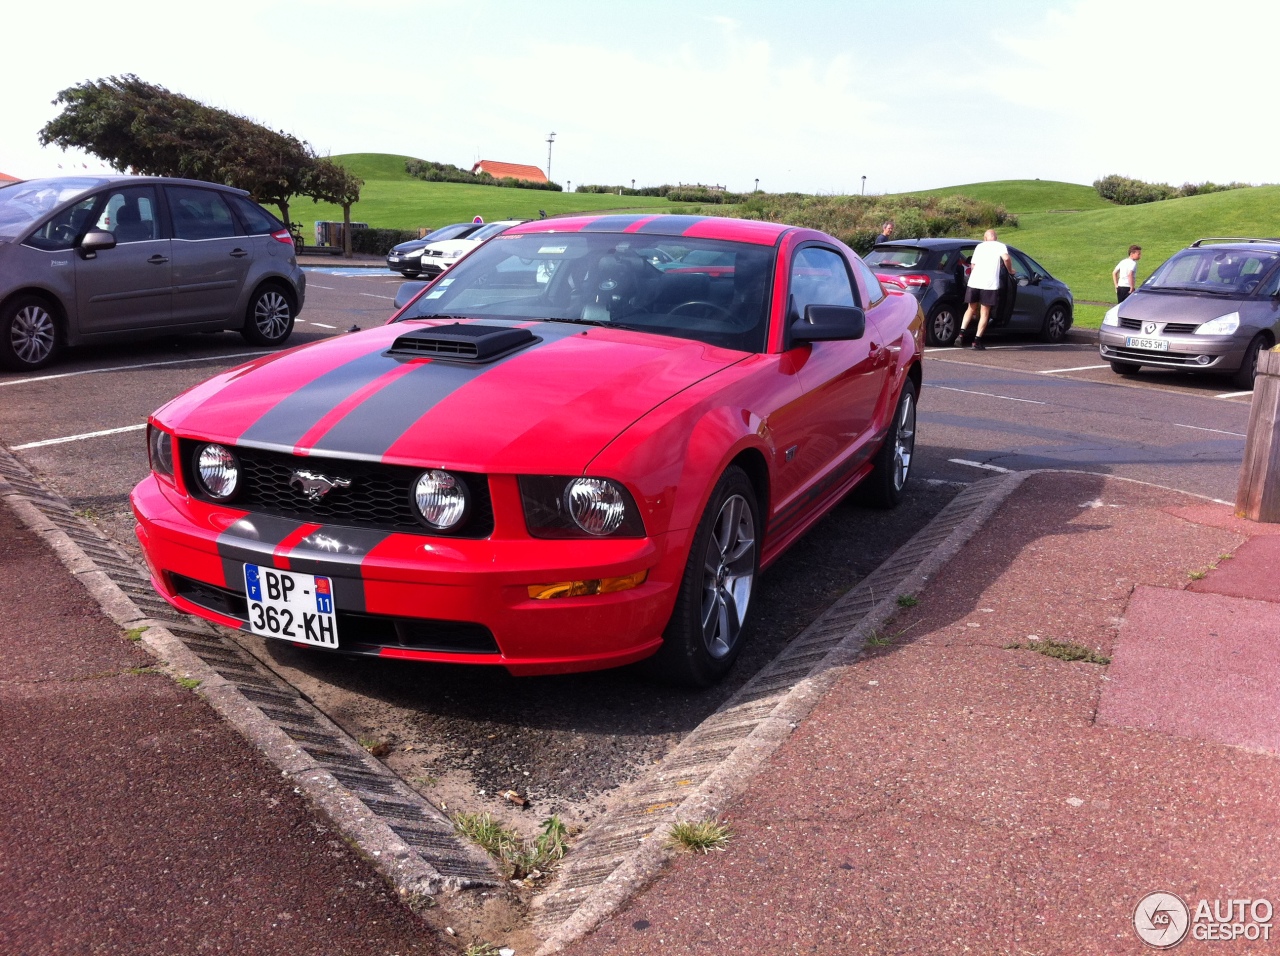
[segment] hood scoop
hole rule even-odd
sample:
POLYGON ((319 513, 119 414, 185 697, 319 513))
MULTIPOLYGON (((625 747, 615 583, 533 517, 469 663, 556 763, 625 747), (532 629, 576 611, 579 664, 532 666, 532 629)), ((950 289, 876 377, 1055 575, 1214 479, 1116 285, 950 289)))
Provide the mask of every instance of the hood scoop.
POLYGON ((455 324, 418 329, 398 337, 386 354, 398 357, 430 357, 442 360, 477 364, 491 362, 540 341, 529 329, 477 324, 455 324))

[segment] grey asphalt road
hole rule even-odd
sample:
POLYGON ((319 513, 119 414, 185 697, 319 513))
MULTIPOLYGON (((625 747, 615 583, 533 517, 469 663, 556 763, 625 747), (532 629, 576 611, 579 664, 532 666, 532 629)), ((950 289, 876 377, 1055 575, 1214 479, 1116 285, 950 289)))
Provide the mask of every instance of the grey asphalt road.
MULTIPOLYGON (((990 469, 1075 468, 1144 480, 1221 499, 1234 497, 1249 403, 1221 381, 1151 373, 1121 381, 1087 345, 1044 346, 1014 341, 982 352, 929 350, 914 475, 904 507, 886 514, 846 501, 762 578, 750 648, 730 682, 710 692, 691 694, 658 688, 629 671, 517 681, 500 672, 335 659, 249 639, 251 649, 290 679, 355 736, 394 744, 388 763, 433 800, 471 800, 472 808, 511 812, 494 794, 509 787, 534 794, 539 810, 585 820, 613 786, 623 782, 690 730, 837 596, 851 587, 931 519, 963 484, 990 475, 990 469)), ((147 468, 141 425, 150 411, 183 389, 241 361, 252 352, 235 333, 183 337, 76 353, 41 376, 0 375, 0 439, 50 485, 123 545, 136 551, 126 494, 147 468)), ((291 345, 373 324, 387 317, 401 277, 376 271, 347 274, 341 268, 309 274, 308 304, 291 345)))

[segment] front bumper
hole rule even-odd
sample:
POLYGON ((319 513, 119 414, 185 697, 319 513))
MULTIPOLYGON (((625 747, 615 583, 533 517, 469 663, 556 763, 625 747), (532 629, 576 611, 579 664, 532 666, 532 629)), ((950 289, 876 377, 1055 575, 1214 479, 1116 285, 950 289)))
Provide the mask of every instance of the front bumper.
POLYGON ((388 255, 386 260, 388 268, 392 271, 404 273, 411 272, 416 274, 420 272, 422 255, 398 255, 393 253, 388 255))
POLYGON ((682 575, 687 535, 595 540, 550 540, 521 537, 466 540, 309 524, 208 506, 185 497, 153 476, 143 479, 131 496, 137 532, 156 590, 179 610, 248 632, 243 571, 245 563, 332 577, 338 619, 339 653, 426 661, 504 666, 516 675, 575 672, 618 666, 648 657, 659 648, 682 575), (541 600, 529 598, 528 585, 629 575, 644 569, 650 573, 642 585, 619 593, 541 600))
POLYGON ((1122 328, 1103 326, 1099 334, 1099 353, 1103 360, 1197 372, 1232 373, 1240 369, 1249 340, 1234 336, 1215 336, 1188 334, 1164 334, 1144 335, 1140 332, 1122 328), (1130 340, 1143 338, 1167 344, 1167 351, 1132 345, 1130 340))

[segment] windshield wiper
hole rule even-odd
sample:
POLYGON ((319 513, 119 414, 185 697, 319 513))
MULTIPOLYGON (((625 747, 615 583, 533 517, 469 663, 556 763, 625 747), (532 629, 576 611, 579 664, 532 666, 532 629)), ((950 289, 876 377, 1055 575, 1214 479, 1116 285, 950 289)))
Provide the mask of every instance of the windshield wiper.
POLYGON ((613 321, 593 320, 580 318, 543 317, 540 321, 559 323, 589 325, 591 326, 630 329, 633 328, 625 324, 613 321))

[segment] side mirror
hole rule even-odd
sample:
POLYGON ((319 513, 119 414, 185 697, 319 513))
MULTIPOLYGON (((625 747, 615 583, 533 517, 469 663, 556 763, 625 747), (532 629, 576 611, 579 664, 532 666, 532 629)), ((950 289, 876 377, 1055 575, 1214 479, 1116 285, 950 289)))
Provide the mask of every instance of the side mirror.
POLYGON ((1018 277, 1017 282, 1018 286, 1023 287, 1033 284, 1033 280, 1029 278, 1025 277, 1018 277))
POLYGON ((98 251, 109 250, 116 246, 116 239, 112 233, 99 230, 95 230, 87 233, 80 243, 80 248, 83 258, 88 259, 95 258, 98 251))
POLYGON ((844 340, 857 340, 865 334, 866 322, 864 310, 859 307, 811 304, 806 307, 804 317, 795 319, 790 326, 790 338, 793 345, 806 342, 844 340))
POLYGON ((419 282, 405 282, 400 285, 394 299, 394 308, 398 310, 406 304, 420 291, 425 287, 425 283, 419 282))

